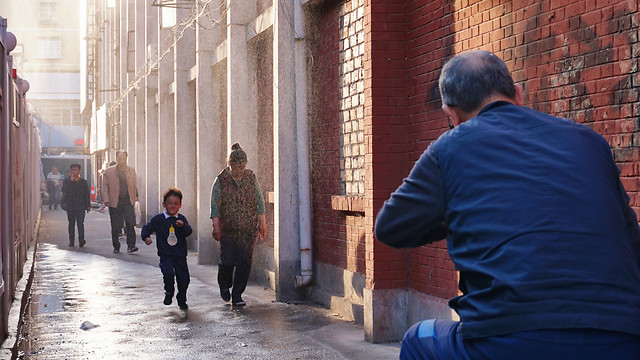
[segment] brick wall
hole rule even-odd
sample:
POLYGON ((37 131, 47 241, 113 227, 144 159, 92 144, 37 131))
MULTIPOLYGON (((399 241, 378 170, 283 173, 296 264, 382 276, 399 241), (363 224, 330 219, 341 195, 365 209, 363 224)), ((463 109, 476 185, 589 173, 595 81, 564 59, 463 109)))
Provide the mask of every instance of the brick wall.
POLYGON ((332 207, 332 198, 347 193, 340 183, 340 137, 345 128, 340 122, 340 112, 346 109, 340 97, 344 44, 340 47, 341 6, 348 2, 318 0, 307 7, 312 64, 311 99, 314 227, 314 260, 328 264, 365 273, 369 289, 409 288, 445 299, 457 295, 457 274, 446 252, 446 243, 442 242, 412 250, 393 250, 374 240, 372 229, 378 209, 399 184, 428 145, 447 129, 447 121, 441 110, 437 81, 443 63, 450 57, 465 50, 480 49, 492 51, 506 62, 516 81, 524 86, 526 106, 589 125, 610 142, 615 159, 622 171, 622 180, 637 211, 640 205, 638 152, 640 117, 638 61, 640 56, 638 0, 540 2, 495 0, 417 1, 364 1, 364 105, 365 175, 364 218, 360 211, 350 212, 335 204, 349 202, 339 197, 332 207))
MULTIPOLYGON (((460 0, 449 3, 438 1, 415 1, 407 4, 408 84, 409 109, 408 142, 410 161, 415 161, 429 144, 446 130, 446 119, 441 112, 437 84, 440 69, 446 57, 471 49, 480 49, 492 51, 506 62, 514 77, 525 88, 525 105, 538 110, 586 124, 604 136, 611 145, 614 158, 622 171, 621 177, 637 213, 640 203, 638 176, 640 172, 638 148, 640 144, 639 126, 640 106, 638 102, 640 45, 638 38, 640 20, 637 1, 581 1, 573 0, 560 2, 544 1, 481 1, 460 0)), ((445 298, 455 295, 457 277, 447 256, 444 242, 410 251, 410 288, 445 298)))
POLYGON ((310 110, 311 151, 313 208, 313 260, 335 266, 346 266, 346 236, 345 221, 339 212, 332 210, 331 197, 340 194, 340 124, 339 120, 340 106, 338 91, 340 75, 339 64, 339 34, 340 8, 337 2, 328 1, 310 5, 307 9, 307 40, 311 53, 312 63, 309 64, 312 88, 309 104, 310 110))
POLYGON ((363 64, 364 50, 364 0, 350 0, 343 2, 340 6, 340 19, 339 24, 340 46, 339 50, 340 68, 339 88, 340 106, 340 150, 341 194, 363 196, 365 192, 365 158, 364 123, 364 68, 363 64))
POLYGON ((372 233, 376 214, 383 202, 401 182, 410 168, 408 160, 408 139, 407 126, 408 122, 407 51, 406 37, 407 32, 405 0, 390 0, 386 1, 370 1, 365 4, 365 134, 367 148, 366 165, 366 226, 368 230, 366 237, 366 288, 378 290, 407 287, 408 250, 394 250, 374 239, 372 233))

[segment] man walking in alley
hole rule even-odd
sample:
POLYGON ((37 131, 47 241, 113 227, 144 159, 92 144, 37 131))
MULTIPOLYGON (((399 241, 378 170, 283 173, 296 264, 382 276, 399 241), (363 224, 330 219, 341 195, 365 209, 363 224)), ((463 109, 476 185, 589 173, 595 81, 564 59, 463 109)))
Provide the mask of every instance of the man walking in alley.
POLYGON ((56 209, 58 208, 59 203, 61 196, 62 179, 62 175, 58 171, 57 167, 53 166, 50 173, 46 177, 47 192, 49 196, 49 203, 48 201, 49 210, 56 209))
POLYGON ((460 315, 460 322, 432 319, 416 324, 405 333, 400 358, 410 359, 636 359, 640 353, 640 233, 637 220, 605 139, 585 126, 523 107, 523 88, 514 82, 504 62, 489 51, 468 51, 453 58, 442 68, 439 83, 444 111, 457 126, 432 143, 416 163, 409 175, 377 214, 375 233, 378 240, 397 248, 417 247, 447 238, 448 252, 458 271, 461 295, 450 300, 449 305, 460 315))
POLYGON ((128 152, 124 151, 118 151, 116 157, 117 164, 106 169, 103 174, 102 195, 104 203, 109 209, 111 225, 111 231, 114 253, 119 253, 120 249, 119 234, 124 222, 126 229, 127 252, 131 253, 139 250, 135 245, 136 239, 134 227, 135 223, 134 204, 138 199, 136 173, 134 168, 127 165, 128 152))
POLYGON ((64 182, 62 188, 62 208, 67 212, 68 224, 69 246, 73 248, 75 240, 75 227, 77 222, 79 246, 84 248, 85 242, 84 225, 85 211, 90 212, 90 196, 89 187, 87 181, 79 176, 81 167, 79 164, 72 164, 70 168, 71 175, 64 182))

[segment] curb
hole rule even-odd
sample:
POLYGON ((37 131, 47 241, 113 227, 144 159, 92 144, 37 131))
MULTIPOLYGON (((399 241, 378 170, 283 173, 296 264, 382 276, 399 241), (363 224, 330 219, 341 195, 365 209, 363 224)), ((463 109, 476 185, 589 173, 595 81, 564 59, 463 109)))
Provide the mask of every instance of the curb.
POLYGON ((31 289, 35 272, 35 260, 39 242, 39 230, 43 213, 39 211, 31 243, 33 250, 27 252, 27 258, 23 267, 23 275, 16 285, 15 296, 10 307, 7 321, 8 329, 8 333, 0 348, 0 358, 13 360, 18 358, 20 341, 22 337, 22 328, 24 324, 25 313, 31 298, 31 289))

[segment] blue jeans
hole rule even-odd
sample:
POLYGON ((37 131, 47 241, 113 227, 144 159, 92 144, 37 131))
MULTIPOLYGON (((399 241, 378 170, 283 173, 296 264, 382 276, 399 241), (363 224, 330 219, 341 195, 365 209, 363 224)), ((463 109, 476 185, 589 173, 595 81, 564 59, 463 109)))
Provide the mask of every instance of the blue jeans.
POLYGON ((49 209, 53 209, 51 208, 57 209, 59 205, 61 197, 61 190, 60 188, 56 188, 47 191, 49 195, 49 204, 48 202, 49 209))
POLYGON ((547 329, 514 333, 505 335, 474 339, 462 339, 459 322, 442 320, 426 320, 413 325, 405 334, 401 347, 400 359, 500 360, 561 360, 570 359, 593 360, 607 359, 626 360, 638 359, 640 352, 640 336, 596 329, 547 329))
POLYGON ((75 238, 75 227, 77 222, 78 234, 78 239, 81 244, 85 241, 84 238, 84 227, 85 209, 67 209, 68 224, 68 228, 69 240, 70 244, 74 244, 75 238))

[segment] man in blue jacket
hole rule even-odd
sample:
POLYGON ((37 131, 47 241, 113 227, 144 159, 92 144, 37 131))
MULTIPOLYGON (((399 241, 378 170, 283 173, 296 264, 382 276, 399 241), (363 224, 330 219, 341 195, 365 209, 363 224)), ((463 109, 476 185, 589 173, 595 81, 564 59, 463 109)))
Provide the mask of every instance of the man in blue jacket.
POLYGON ((444 111, 457 126, 432 143, 417 162, 407 178, 383 205, 376 218, 375 233, 378 240, 396 248, 416 247, 446 238, 450 256, 460 274, 459 288, 463 294, 450 300, 449 304, 460 316, 461 321, 427 320, 416 324, 407 331, 402 344, 401 359, 635 359, 640 353, 640 233, 636 216, 629 204, 629 198, 622 184, 608 144, 600 135, 585 126, 523 107, 523 88, 514 82, 504 62, 488 51, 469 51, 454 57, 443 67, 439 82, 444 111))

